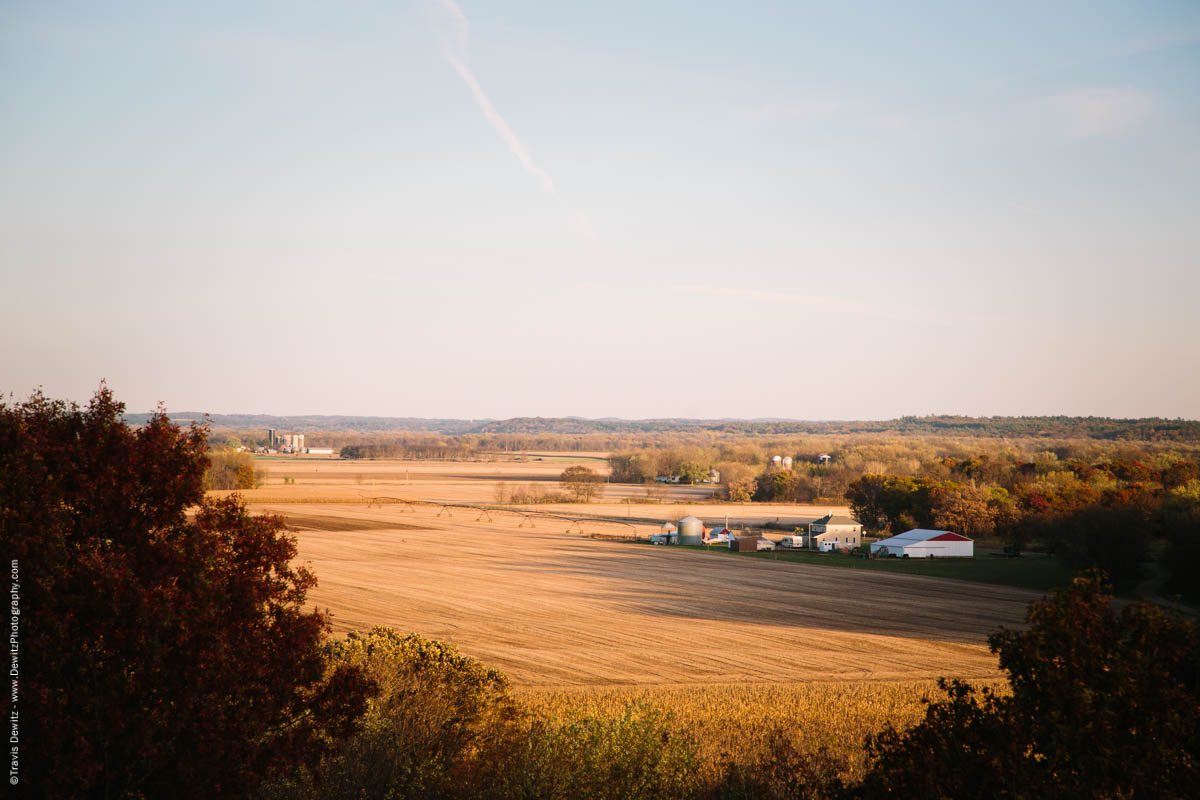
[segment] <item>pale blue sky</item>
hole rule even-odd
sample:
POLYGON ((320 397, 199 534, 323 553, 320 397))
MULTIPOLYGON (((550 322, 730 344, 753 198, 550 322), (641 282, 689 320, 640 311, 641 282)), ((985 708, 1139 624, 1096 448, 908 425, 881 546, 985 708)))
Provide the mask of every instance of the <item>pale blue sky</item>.
POLYGON ((137 412, 162 399, 172 410, 470 417, 525 415, 876 418, 916 413, 1200 416, 1200 3, 1188 2, 905 3, 497 2, 59 3, 1 1, 0 25, 0 390, 87 399, 102 377, 137 412))

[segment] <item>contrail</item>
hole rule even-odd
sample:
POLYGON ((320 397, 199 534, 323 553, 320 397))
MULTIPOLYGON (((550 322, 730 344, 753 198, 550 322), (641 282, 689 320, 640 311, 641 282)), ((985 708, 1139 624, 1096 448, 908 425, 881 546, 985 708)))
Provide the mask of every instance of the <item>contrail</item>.
POLYGON ((480 85, 469 65, 468 20, 453 0, 440 0, 443 6, 453 18, 457 31, 457 42, 453 45, 447 40, 443 40, 443 54, 471 91, 481 111, 500 137, 527 172, 537 179, 543 191, 549 194, 554 192, 554 186, 549 174, 537 167, 515 133, 494 106, 480 85))

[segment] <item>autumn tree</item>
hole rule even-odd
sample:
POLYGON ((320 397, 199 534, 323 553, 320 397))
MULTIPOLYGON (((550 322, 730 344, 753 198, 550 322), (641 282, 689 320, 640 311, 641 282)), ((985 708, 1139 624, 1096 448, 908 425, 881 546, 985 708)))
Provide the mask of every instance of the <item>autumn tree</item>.
POLYGON ((570 493, 577 502, 590 502, 600 490, 600 485, 603 481, 603 477, 590 468, 580 465, 574 465, 564 470, 560 477, 560 484, 563 489, 570 493))
POLYGON ((845 495, 853 517, 862 524, 866 532, 873 534, 883 529, 888 523, 885 500, 886 492, 886 477, 868 474, 852 482, 847 489, 845 495))
POLYGON ((716 467, 726 488, 727 498, 734 502, 747 502, 751 500, 756 486, 756 471, 754 467, 743 463, 730 461, 718 463, 716 467))
POLYGON ((1186 484, 1172 489, 1163 500, 1161 512, 1162 527, 1167 542, 1162 561, 1167 577, 1162 591, 1180 595, 1194 602, 1200 599, 1200 574, 1195 566, 1200 562, 1200 479, 1193 479, 1186 484))
POLYGON ((225 451, 209 452, 209 465, 204 478, 204 488, 209 489, 254 489, 262 483, 262 476, 256 467, 252 456, 246 452, 225 451))
POLYGON ((991 533, 994 528, 993 512, 989 504, 989 493, 985 490, 961 484, 949 483, 933 490, 930 497, 934 523, 937 528, 951 530, 963 535, 973 538, 991 533))
POLYGON ((137 431, 122 423, 124 408, 103 385, 85 409, 37 394, 17 405, 0 404, 0 539, 19 567, 22 603, 20 706, 23 726, 21 778, 32 796, 91 797, 243 797, 267 774, 308 759, 326 737, 347 733, 364 706, 371 684, 353 667, 328 672, 319 646, 328 628, 327 615, 306 608, 306 596, 316 579, 305 569, 291 565, 297 550, 280 517, 250 516, 238 498, 205 501, 201 485, 207 463, 204 428, 179 429, 161 410, 137 431))
POLYGON ((1029 608, 1027 630, 1000 630, 988 640, 1009 680, 1011 692, 978 691, 960 682, 942 683, 947 699, 929 704, 924 720, 906 731, 888 730, 868 740, 869 772, 854 797, 976 797, 981 798, 1190 797, 1200 777, 1200 626, 1192 619, 1173 615, 1153 605, 1138 603, 1116 610, 1097 577, 1077 577, 1071 585, 1029 608))
POLYGON ((615 453, 608 457, 610 468, 610 480, 615 483, 642 483, 646 480, 655 478, 655 466, 647 453, 641 452, 630 452, 626 453, 615 453))

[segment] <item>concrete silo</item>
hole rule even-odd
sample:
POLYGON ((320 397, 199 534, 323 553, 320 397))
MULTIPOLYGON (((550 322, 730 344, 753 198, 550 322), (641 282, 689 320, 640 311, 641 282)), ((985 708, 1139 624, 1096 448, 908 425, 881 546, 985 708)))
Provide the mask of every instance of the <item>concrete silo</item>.
POLYGON ((694 516, 689 515, 679 520, 677 524, 678 534, 678 544, 699 545, 703 544, 704 525, 700 519, 694 516))

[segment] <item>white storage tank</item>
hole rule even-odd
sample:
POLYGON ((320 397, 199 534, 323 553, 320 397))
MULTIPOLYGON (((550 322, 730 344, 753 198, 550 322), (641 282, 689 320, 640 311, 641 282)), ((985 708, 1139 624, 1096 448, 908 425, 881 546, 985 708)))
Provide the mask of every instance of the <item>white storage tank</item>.
POLYGON ((679 520, 677 524, 678 536, 678 544, 699 545, 703 544, 704 524, 700 519, 694 516, 689 515, 679 520))

